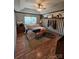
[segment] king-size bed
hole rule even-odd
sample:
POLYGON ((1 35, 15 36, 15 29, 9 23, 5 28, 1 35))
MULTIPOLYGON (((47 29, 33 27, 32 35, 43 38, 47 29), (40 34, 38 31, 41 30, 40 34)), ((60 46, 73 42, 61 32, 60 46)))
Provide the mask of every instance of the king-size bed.
POLYGON ((31 37, 31 34, 33 37, 35 33, 36 36, 41 36, 46 32, 46 28, 39 25, 39 24, 35 24, 37 25, 27 26, 26 30, 27 34, 31 37), (34 33, 34 34, 33 35, 33 33, 34 33))

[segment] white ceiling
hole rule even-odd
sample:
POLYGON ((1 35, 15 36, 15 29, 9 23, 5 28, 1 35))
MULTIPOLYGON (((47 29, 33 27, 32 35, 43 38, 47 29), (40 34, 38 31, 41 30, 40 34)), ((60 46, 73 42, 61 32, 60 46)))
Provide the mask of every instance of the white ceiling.
POLYGON ((57 10, 65 9, 64 8, 64 0, 14 0, 14 7, 16 11, 28 13, 41 14, 47 13, 50 12, 57 10), (35 9, 37 9, 35 6, 35 4, 39 3, 39 2, 43 4, 44 5, 46 9, 45 9, 40 12, 39 12, 35 9))

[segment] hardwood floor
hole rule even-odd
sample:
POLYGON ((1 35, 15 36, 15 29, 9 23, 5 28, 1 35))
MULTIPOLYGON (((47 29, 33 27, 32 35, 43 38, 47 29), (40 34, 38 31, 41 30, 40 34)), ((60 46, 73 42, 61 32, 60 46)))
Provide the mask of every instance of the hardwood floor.
POLYGON ((49 38, 50 37, 44 37, 44 36, 38 40, 34 39, 33 39, 29 41, 26 39, 26 37, 25 33, 20 33, 17 35, 16 46, 15 59, 57 59, 56 55, 55 55, 57 43, 58 39, 59 41, 60 36, 56 34, 55 34, 53 38, 53 36, 49 38))
POLYGON ((58 58, 59 59, 64 59, 64 36, 62 37, 58 40, 56 50, 56 54, 58 58))

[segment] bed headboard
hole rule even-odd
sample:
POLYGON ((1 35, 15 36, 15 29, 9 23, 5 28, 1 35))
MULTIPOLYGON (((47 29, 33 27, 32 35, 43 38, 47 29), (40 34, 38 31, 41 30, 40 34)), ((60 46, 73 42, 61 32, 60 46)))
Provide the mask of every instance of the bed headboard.
POLYGON ((26 25, 25 26, 26 30, 27 28, 31 29, 35 27, 40 27, 40 25, 38 24, 34 24, 36 25, 28 25, 30 26, 26 25))

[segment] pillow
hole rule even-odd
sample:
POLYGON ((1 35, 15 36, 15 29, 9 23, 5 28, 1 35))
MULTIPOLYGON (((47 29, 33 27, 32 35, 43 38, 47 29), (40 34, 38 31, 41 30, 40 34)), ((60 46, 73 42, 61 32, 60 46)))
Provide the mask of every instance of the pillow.
POLYGON ((31 31, 33 30, 28 30, 26 36, 27 34, 28 39, 30 40, 35 38, 35 33, 31 31))

